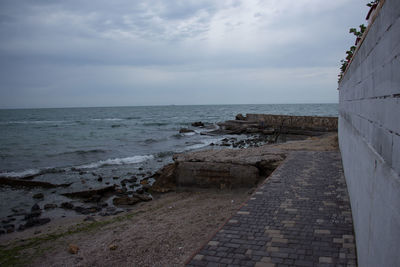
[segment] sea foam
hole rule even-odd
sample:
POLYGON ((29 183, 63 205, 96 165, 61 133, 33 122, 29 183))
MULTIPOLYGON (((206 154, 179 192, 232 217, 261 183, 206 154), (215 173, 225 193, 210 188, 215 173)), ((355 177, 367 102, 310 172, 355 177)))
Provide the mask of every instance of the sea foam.
POLYGON ((77 167, 77 168, 82 169, 87 169, 98 168, 103 166, 118 165, 122 165, 133 164, 142 162, 153 159, 155 157, 152 155, 147 155, 141 156, 137 156, 122 158, 118 158, 103 160, 96 162, 83 165, 77 167))

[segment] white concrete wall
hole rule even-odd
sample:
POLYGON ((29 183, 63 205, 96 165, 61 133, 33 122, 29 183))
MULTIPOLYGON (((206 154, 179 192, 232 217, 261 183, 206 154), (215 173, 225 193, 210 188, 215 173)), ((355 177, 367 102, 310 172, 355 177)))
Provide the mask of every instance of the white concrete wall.
POLYGON ((339 86, 340 103, 339 108, 339 140, 344 170, 350 196, 356 237, 356 242, 359 266, 400 266, 400 107, 400 0, 386 0, 376 19, 341 82, 339 86))

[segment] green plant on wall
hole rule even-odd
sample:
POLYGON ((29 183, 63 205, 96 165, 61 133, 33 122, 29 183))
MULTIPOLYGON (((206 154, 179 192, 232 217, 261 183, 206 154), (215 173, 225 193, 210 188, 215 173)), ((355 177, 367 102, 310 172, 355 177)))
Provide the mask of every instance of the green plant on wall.
POLYGON ((366 29, 366 26, 363 24, 362 24, 358 27, 360 28, 359 32, 356 28, 350 28, 349 33, 353 33, 356 37, 361 38, 366 29))
MULTIPOLYGON (((359 43, 366 30, 366 26, 364 24, 360 24, 362 25, 359 25, 359 30, 356 28, 350 28, 349 33, 353 33, 356 37, 356 41, 355 46, 350 47, 350 48, 346 53, 346 58, 341 60, 340 73, 338 76, 339 78, 338 83, 341 80, 351 60, 352 59, 356 49, 356 47, 359 43)), ((378 5, 380 1, 378 0, 374 0, 365 5, 371 8, 372 11, 378 5)), ((367 20, 369 15, 368 13, 367 20)))
POLYGON ((379 2, 379 0, 374 0, 376 1, 371 1, 370 3, 366 4, 368 7, 372 7, 378 4, 379 2))

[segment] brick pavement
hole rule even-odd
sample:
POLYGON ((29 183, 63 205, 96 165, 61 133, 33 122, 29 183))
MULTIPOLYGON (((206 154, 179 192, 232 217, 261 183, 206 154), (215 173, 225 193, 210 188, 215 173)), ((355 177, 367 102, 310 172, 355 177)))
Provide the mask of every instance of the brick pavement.
POLYGON ((297 151, 291 152, 283 164, 256 190, 252 196, 244 205, 213 237, 190 261, 187 266, 254 266, 258 267, 281 266, 356 266, 356 261, 353 228, 350 205, 339 152, 333 152, 297 151))

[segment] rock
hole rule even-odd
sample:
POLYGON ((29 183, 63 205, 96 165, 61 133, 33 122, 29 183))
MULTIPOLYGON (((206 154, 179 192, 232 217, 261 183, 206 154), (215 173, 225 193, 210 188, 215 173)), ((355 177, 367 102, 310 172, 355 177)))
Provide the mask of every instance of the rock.
POLYGON ((90 208, 81 207, 77 206, 79 207, 74 207, 74 210, 79 213, 83 214, 87 214, 94 213, 100 211, 101 211, 101 207, 88 207, 90 208))
POLYGON ((68 193, 61 194, 64 196, 70 197, 73 198, 75 197, 80 198, 90 198, 94 196, 95 195, 99 195, 101 196, 109 192, 113 192, 115 190, 115 186, 108 186, 108 187, 92 190, 83 191, 68 193))
POLYGON ((133 205, 141 201, 139 198, 135 197, 117 197, 113 199, 113 204, 116 205, 133 205))
POLYGON ((15 231, 15 225, 11 224, 6 224, 8 225, 3 225, 3 227, 7 233, 10 233, 15 231))
POLYGON ((2 220, 3 225, 4 224, 9 224, 11 222, 17 220, 14 218, 8 218, 10 219, 2 220))
POLYGON ((25 215, 24 218, 24 220, 29 220, 33 218, 36 218, 41 216, 41 211, 39 210, 35 210, 37 211, 34 211, 25 215))
POLYGON ((52 184, 47 182, 35 181, 30 181, 19 179, 13 179, 4 177, 0 177, 0 186, 5 185, 13 187, 23 187, 32 188, 36 187, 49 188, 63 187, 67 187, 71 185, 71 183, 67 184, 52 184))
POLYGON ((193 127, 204 127, 204 123, 200 121, 199 122, 195 122, 191 124, 193 127))
POLYGON ((42 209, 40 207, 37 203, 35 204, 31 207, 31 211, 33 212, 35 211, 39 211, 42 209))
POLYGON ((140 189, 139 187, 136 191, 137 194, 143 194, 144 192, 144 190, 142 186, 140 189))
POLYGON ((261 148, 250 148, 239 150, 224 149, 222 150, 208 150, 175 155, 173 158, 175 162, 174 178, 176 184, 183 186, 212 187, 221 188, 248 187, 252 187, 256 185, 260 179, 267 177, 280 163, 285 157, 284 152, 277 150, 260 147, 261 148))
POLYGON ((74 207, 74 210, 78 213, 86 215, 91 213, 95 213, 96 212, 101 211, 101 207, 91 207, 87 208, 79 206, 75 206, 77 207, 74 207))
POLYGON ((179 131, 179 133, 190 133, 195 131, 187 128, 181 128, 179 131))
POLYGON ((103 196, 99 195, 96 194, 94 195, 89 198, 83 201, 86 203, 91 202, 92 202, 96 203, 100 201, 102 197, 103 196))
POLYGON ((110 250, 116 250, 117 249, 117 245, 115 244, 111 244, 109 247, 110 250))
POLYGON ((175 189, 176 187, 175 173, 176 165, 177 164, 173 163, 165 166, 158 171, 157 171, 153 177, 155 181, 150 189, 152 192, 163 193, 171 191, 175 189))
POLYGON ((134 192, 132 196, 136 198, 138 198, 142 201, 150 201, 154 198, 150 195, 146 194, 136 194, 134 192))
POLYGON ((70 202, 63 202, 60 207, 64 209, 74 209, 74 205, 70 202))
POLYGON ((57 204, 45 204, 44 207, 45 210, 53 209, 58 207, 57 204))
POLYGON ((246 117, 241 114, 237 114, 235 118, 236 120, 245 121, 246 119, 246 117))
POLYGON ((45 196, 41 193, 38 193, 32 196, 34 197, 32 198, 37 199, 43 199, 44 197, 45 196))
POLYGON ((78 246, 74 244, 70 244, 68 248, 68 252, 71 254, 77 254, 79 250, 79 247, 78 246))
POLYGON ((77 206, 75 208, 74 206, 74 210, 78 213, 83 214, 90 214, 90 211, 87 209, 83 207, 77 206))
POLYGON ((104 208, 108 206, 108 203, 104 203, 106 202, 102 203, 99 203, 98 206, 102 208, 104 208))

